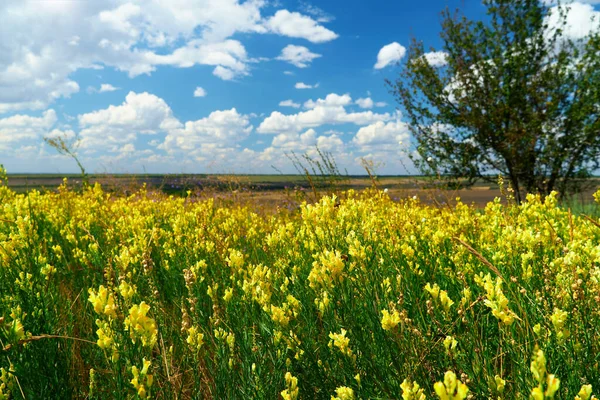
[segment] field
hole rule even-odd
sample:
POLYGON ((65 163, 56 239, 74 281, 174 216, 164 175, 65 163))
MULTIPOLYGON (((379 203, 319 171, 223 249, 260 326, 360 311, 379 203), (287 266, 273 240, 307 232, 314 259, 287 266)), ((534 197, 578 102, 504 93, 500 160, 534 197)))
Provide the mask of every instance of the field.
MULTIPOLYGON (((560 206, 554 194, 545 199, 531 195, 523 205, 513 204, 508 193, 484 206, 453 200, 451 205, 396 195, 410 190, 381 180, 377 189, 341 191, 313 202, 298 201, 298 207, 277 207, 266 210, 246 202, 237 187, 228 192, 229 200, 208 198, 188 188, 177 196, 147 187, 118 193, 95 184, 77 191, 63 183, 57 190, 18 192, 0 185, 0 398, 35 399, 87 398, 96 399, 158 398, 163 399, 460 399, 590 399, 600 388, 600 220, 560 206)), ((598 215, 598 205, 587 205, 592 215, 598 215)), ((283 199, 298 194, 281 189, 283 199)))

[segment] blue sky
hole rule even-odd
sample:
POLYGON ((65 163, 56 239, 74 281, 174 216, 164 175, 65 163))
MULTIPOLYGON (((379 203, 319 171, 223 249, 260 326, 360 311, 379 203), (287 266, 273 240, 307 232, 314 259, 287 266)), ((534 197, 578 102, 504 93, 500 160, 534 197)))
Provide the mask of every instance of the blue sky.
MULTIPOLYGON (((340 167, 351 173, 362 173, 361 157, 380 163, 379 174, 403 174, 414 171, 408 157, 412 142, 405 122, 383 80, 395 78, 412 36, 429 46, 439 50, 440 13, 445 7, 458 8, 469 18, 484 19, 484 7, 479 0, 364 1, 230 0, 4 0, 0 5, 0 160, 9 172, 76 173, 76 164, 47 146, 43 137, 79 138, 78 155, 89 172, 132 173, 275 173, 273 166, 284 172, 296 172, 285 154, 290 152, 314 154, 316 146, 333 154, 340 167)), ((598 14, 600 0, 573 3, 569 18, 569 34, 579 36, 591 28, 590 17, 598 14)), ((443 54, 436 53, 429 60, 443 66, 443 54)))

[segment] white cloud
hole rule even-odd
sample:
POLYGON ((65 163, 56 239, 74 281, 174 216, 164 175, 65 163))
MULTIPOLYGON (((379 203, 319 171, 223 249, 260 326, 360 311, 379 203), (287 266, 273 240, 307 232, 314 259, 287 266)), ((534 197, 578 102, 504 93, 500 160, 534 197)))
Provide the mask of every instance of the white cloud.
POLYGON ((238 40, 228 40, 221 42, 205 44, 200 40, 192 40, 182 47, 167 55, 159 55, 146 51, 144 59, 152 65, 170 65, 185 68, 198 64, 215 66, 213 74, 225 80, 231 80, 238 76, 248 75, 248 57, 244 46, 238 40))
POLYGON ((300 106, 301 105, 292 101, 294 100, 284 100, 279 103, 279 106, 286 107, 299 108, 300 106))
POLYGON ((355 101, 356 104, 360 107, 364 109, 368 109, 373 108, 374 104, 373 100, 371 98, 367 97, 368 98, 360 98, 355 101))
POLYGON ((264 119, 257 129, 258 133, 281 133, 298 132, 310 128, 314 128, 328 124, 339 124, 352 123, 359 126, 390 119, 390 114, 377 114, 370 111, 354 113, 348 113, 344 107, 352 103, 352 98, 348 95, 338 95, 333 93, 328 95, 325 99, 310 100, 305 103, 305 107, 310 109, 296 114, 286 115, 276 111, 272 112, 270 116, 264 119))
POLYGON ((11 38, 0 45, 0 112, 5 112, 23 109, 41 109, 59 98, 67 97, 79 91, 79 85, 68 77, 75 71, 84 68, 100 68, 108 66, 127 72, 132 76, 152 72, 157 64, 172 64, 182 67, 194 64, 222 65, 239 74, 245 73, 244 60, 238 58, 234 64, 230 59, 221 64, 214 57, 210 48, 204 51, 196 46, 189 51, 203 54, 200 59, 187 54, 188 61, 177 52, 162 51, 160 55, 143 47, 172 46, 178 39, 189 43, 199 31, 204 44, 224 42, 227 38, 237 32, 266 32, 259 9, 265 5, 259 1, 247 1, 241 4, 236 0, 199 2, 191 0, 172 2, 155 0, 144 5, 143 13, 140 7, 125 0, 113 0, 109 2, 51 1, 35 2, 13 2, 0 8, 0 37, 11 38))
MULTIPOLYGON (((600 4, 600 0, 575 0, 575 2, 585 4, 600 4)), ((542 4, 543 3, 547 5, 553 5, 557 3, 557 1, 555 0, 542 0, 542 4)), ((562 3, 565 4, 565 2, 562 3)))
POLYGON ((406 53, 406 48, 398 43, 397 42, 393 42, 381 48, 377 56, 377 62, 374 66, 375 69, 381 69, 386 67, 391 63, 396 62, 403 58, 406 53))
MULTIPOLYGON (((292 151, 317 159, 316 145, 323 151, 332 152, 340 169, 355 173, 363 172, 355 161, 362 156, 388 161, 402 158, 397 141, 406 139, 401 121, 390 121, 390 114, 349 113, 343 108, 354 104, 349 95, 331 94, 324 98, 308 102, 312 109, 296 114, 291 121, 304 126, 292 125, 286 130, 274 132, 270 146, 261 151, 244 148, 243 143, 253 131, 249 115, 240 114, 236 109, 214 111, 204 118, 185 122, 177 120, 164 100, 152 94, 130 92, 122 103, 78 116, 80 127, 78 133, 83 140, 79 155, 87 170, 130 172, 138 171, 167 172, 196 172, 211 171, 268 173, 271 164, 283 171, 294 172, 293 166, 285 155, 292 151), (322 125, 353 123, 362 127, 351 141, 343 140, 344 134, 333 130, 318 132, 317 127, 322 125)), ((42 136, 62 136, 73 138, 76 134, 73 130, 57 125, 55 111, 49 110, 40 117, 21 115, 0 119, 0 147, 7 155, 12 171, 32 171, 39 170, 74 171, 73 161, 60 156, 39 141, 42 136), (16 133, 26 136, 25 143, 12 143, 16 133)), ((392 162, 386 173, 393 173, 401 168, 392 162)))
POLYGON ((229 110, 217 111, 212 112, 209 116, 195 121, 190 121, 186 122, 183 128, 176 128, 169 131, 161 148, 168 151, 175 151, 182 150, 192 155, 202 156, 202 154, 209 155, 215 151, 222 151, 234 145, 248 136, 253 128, 249 121, 249 117, 238 113, 236 109, 233 108, 229 110))
POLYGON ((265 26, 272 32, 282 35, 295 38, 302 38, 310 41, 314 43, 320 43, 330 41, 335 39, 339 36, 332 31, 320 25, 313 19, 296 12, 290 12, 287 10, 279 10, 271 17, 266 21, 265 26))
POLYGON ((342 150, 344 146, 344 142, 336 135, 335 134, 328 136, 319 136, 317 139, 317 146, 320 150, 325 151, 331 152, 338 151, 342 150))
POLYGON ((298 89, 311 89, 316 88, 320 85, 318 83, 314 85, 312 85, 306 84, 302 82, 298 82, 295 84, 295 88, 298 89))
POLYGON ((294 72, 292 71, 284 71, 283 73, 286 75, 294 75, 294 72))
POLYGON ((324 107, 332 107, 341 106, 343 107, 352 104, 352 99, 349 94, 340 95, 333 93, 327 95, 325 99, 318 99, 315 101, 309 100, 304 103, 304 108, 313 109, 319 106, 324 107))
POLYGON ((214 75, 222 79, 227 81, 232 80, 235 78, 235 72, 228 68, 223 67, 221 66, 217 66, 213 71, 213 75, 214 75))
POLYGON ((334 17, 320 8, 311 4, 306 3, 302 3, 301 10, 306 13, 311 15, 316 18, 318 22, 324 23, 332 21, 334 17))
MULTIPOLYGON (((585 2, 580 1, 567 4, 568 9, 566 16, 566 26, 561 28, 565 37, 573 40, 581 39, 600 27, 600 11, 596 11, 591 4, 600 4, 600 1, 586 1, 590 4, 582 4, 585 2)), ((560 16, 559 9, 556 5, 550 9, 550 13, 547 19, 550 32, 559 27, 560 16)))
POLYGON ((202 87, 198 86, 194 91, 193 95, 195 96, 193 97, 205 97, 207 93, 206 92, 202 87))
POLYGON ((15 115, 0 119, 0 150, 3 151, 9 150, 14 151, 12 144, 29 140, 39 141, 42 137, 48 133, 57 122, 57 116, 54 110, 50 109, 43 112, 42 117, 35 117, 27 115, 15 115))
POLYGON ((407 124, 398 120, 385 123, 381 121, 376 122, 367 126, 360 128, 352 141, 362 152, 381 151, 397 151, 405 148, 409 141, 410 135, 407 124))
POLYGON ((301 134, 297 133, 282 133, 277 135, 273 138, 271 146, 273 147, 302 152, 307 150, 310 147, 316 145, 316 137, 317 135, 315 129, 308 129, 307 131, 301 134))
POLYGON ((424 54, 424 56, 428 63, 433 67, 440 67, 445 65, 449 62, 447 60, 448 56, 449 55, 445 52, 441 51, 437 51, 435 52, 428 52, 424 54))
POLYGON ((350 157, 344 153, 346 146, 336 133, 326 136, 319 135, 314 129, 308 129, 304 133, 294 132, 289 132, 281 133, 273 137, 271 145, 261 152, 256 154, 254 158, 265 164, 267 162, 272 165, 277 165, 278 169, 295 172, 292 164, 286 156, 292 151, 298 154, 304 154, 314 159, 319 159, 319 155, 317 152, 317 147, 322 151, 330 152, 334 155, 336 162, 346 162, 350 157))
POLYGON ((375 107, 383 107, 387 106, 387 103, 385 102, 375 102, 375 107))
POLYGON ((129 92, 122 104, 118 106, 112 105, 105 109, 79 115, 78 119, 81 129, 80 133, 82 149, 91 150, 105 149, 106 147, 131 143, 136 140, 138 134, 155 134, 172 130, 181 126, 180 122, 174 117, 170 108, 164 100, 152 94, 129 92))
POLYGON ((110 92, 115 91, 120 89, 110 84, 103 84, 105 83, 101 84, 99 89, 98 91, 99 93, 110 92))
POLYGON ((57 1, 10 1, 0 7, 0 37, 11 38, 0 43, 0 113, 29 109, 43 109, 59 98, 66 98, 79 91, 79 85, 70 77, 74 72, 86 68, 111 68, 128 73, 130 77, 152 73, 159 66, 167 65, 183 68, 199 65, 213 66, 213 75, 227 80, 249 75, 249 63, 262 58, 249 59, 241 42, 230 38, 239 33, 276 34, 307 39, 313 42, 322 42, 335 39, 337 35, 306 15, 280 10, 271 17, 260 15, 269 2, 261 0, 179 0, 175 1, 151 0, 144 2, 124 0, 96 1, 57 1))
POLYGON ((174 117, 171 108, 164 100, 152 94, 130 92, 123 103, 78 116, 80 130, 82 157, 95 154, 94 158, 108 164, 122 161, 126 158, 140 162, 167 162, 170 156, 173 163, 192 159, 197 161, 217 158, 222 159, 227 155, 234 157, 239 142, 247 138, 253 129, 249 116, 238 113, 236 109, 212 111, 207 117, 182 123, 174 117), (138 150, 137 142, 144 140, 155 149, 138 150), (142 138, 146 135, 153 135, 152 141, 142 138), (165 156, 154 152, 166 152, 165 156))
POLYGON ((276 58, 279 60, 285 61, 294 65, 299 68, 305 68, 315 59, 321 57, 321 54, 312 53, 308 48, 301 46, 289 45, 282 49, 281 55, 276 58))

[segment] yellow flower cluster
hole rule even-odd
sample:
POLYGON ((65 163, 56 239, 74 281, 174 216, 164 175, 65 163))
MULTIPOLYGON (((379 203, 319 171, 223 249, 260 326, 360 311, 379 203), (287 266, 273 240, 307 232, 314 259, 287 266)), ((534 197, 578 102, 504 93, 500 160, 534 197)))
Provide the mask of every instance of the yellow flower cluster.
POLYGON ((313 262, 313 268, 308 277, 310 287, 314 289, 321 288, 328 289, 343 279, 343 274, 345 265, 339 250, 331 251, 326 249, 323 253, 313 256, 318 259, 313 262))
POLYGON ((419 385, 417 382, 410 383, 406 378, 401 385, 402 392, 402 400, 426 400, 426 396, 423 389, 419 385))
POLYGON ((198 351, 201 349, 204 344, 204 334, 198 331, 198 329, 196 326, 192 326, 187 330, 188 334, 186 341, 190 347, 198 351))
POLYGON ((561 343, 569 337, 570 333, 565 327, 568 317, 568 313, 555 307, 553 314, 549 317, 556 333, 557 340, 561 343))
POLYGON ((4 368, 0 368, 0 400, 7 400, 11 399, 11 393, 15 388, 15 379, 13 373, 15 371, 10 371, 4 368))
POLYGON ((93 304, 94 310, 97 314, 104 315, 108 316, 112 318, 116 318, 116 309, 115 300, 113 294, 109 292, 107 288, 101 285, 97 292, 91 288, 88 290, 89 296, 89 302, 93 304))
POLYGON ((158 331, 154 320, 146 315, 150 309, 150 306, 142 301, 139 305, 135 305, 130 308, 128 317, 125 320, 125 330, 129 331, 133 344, 139 339, 143 346, 153 347, 156 344, 158 331))
POLYGON ((354 400, 355 398, 353 389, 345 386, 341 386, 341 387, 336 388, 336 396, 331 396, 331 400, 354 400))
POLYGON ((450 299, 446 290, 441 290, 437 283, 433 285, 432 287, 430 283, 427 283, 424 289, 430 294, 433 299, 439 302, 445 312, 449 312, 450 308, 454 305, 454 301, 450 299))
POLYGON ((531 400, 538 400, 553 399, 560 386, 560 380, 553 374, 547 374, 546 365, 546 359, 542 350, 538 349, 534 354, 530 369, 538 385, 531 392, 531 400))
POLYGON ((582 386, 580 390, 574 400, 597 400, 596 396, 592 395, 592 385, 588 384, 582 386))
POLYGON ((329 347, 335 347, 343 354, 354 360, 356 359, 356 354, 355 356, 349 346, 350 342, 350 338, 346 337, 347 331, 342 328, 340 333, 336 333, 330 332, 328 337, 331 339, 329 343, 329 347))
POLYGON ((299 392, 298 383, 298 379, 292 376, 291 372, 286 372, 285 377, 286 389, 281 392, 281 397, 285 400, 294 400, 298 399, 299 392))
POLYGON ((130 382, 135 389, 137 394, 140 398, 144 399, 148 398, 150 389, 152 385, 153 381, 153 374, 148 374, 148 370, 152 363, 144 358, 143 361, 143 365, 141 370, 138 369, 137 366, 131 366, 131 372, 133 376, 130 382))
MULTIPOLYGON (((231 398, 241 394, 263 398, 279 394, 285 399, 331 396, 335 399, 372 398, 395 395, 405 400, 424 400, 426 394, 449 400, 472 398, 557 398, 594 399, 590 384, 600 381, 600 370, 594 357, 600 336, 592 327, 600 325, 600 230, 596 207, 587 217, 559 205, 557 196, 529 196, 521 206, 497 199, 480 210, 457 201, 440 208, 424 205, 417 199, 392 200, 384 191, 347 192, 289 209, 270 210, 243 205, 221 193, 214 199, 202 200, 194 195, 172 196, 140 190, 117 196, 93 185, 74 192, 65 185, 57 192, 17 194, 0 187, 0 339, 8 357, 0 357, 1 393, 15 395, 14 379, 33 366, 55 361, 56 349, 71 348, 73 354, 61 355, 56 380, 41 376, 39 384, 51 389, 47 397, 62 398, 56 381, 74 385, 64 391, 85 395, 87 388, 95 388, 96 397, 128 388, 126 396, 151 397, 151 386, 164 398, 231 398), (535 343, 562 368, 548 374, 544 353, 536 352, 531 366, 515 362, 535 343), (82 364, 95 373, 81 374, 82 364), (9 373, 11 360, 18 368, 9 373), (400 386, 397 376, 408 378, 400 386)), ((22 378, 23 393, 35 393, 37 383, 22 378)))
POLYGON ((436 382, 434 386, 435 392, 440 399, 441 400, 462 400, 466 399, 469 392, 469 390, 467 386, 459 380, 457 378, 455 373, 451 371, 447 371, 444 376, 443 382, 436 382))
POLYGON ((489 273, 483 277, 483 273, 474 277, 475 282, 484 288, 486 292, 486 298, 483 303, 492 310, 492 313, 495 317, 506 325, 512 324, 516 316, 508 307, 508 300, 502 290, 502 279, 498 276, 495 283, 489 273))
POLYGON ((381 321, 381 325, 384 330, 390 331, 396 328, 397 325, 401 323, 403 319, 401 317, 400 313, 396 310, 392 310, 391 314, 387 309, 381 310, 382 316, 381 321))

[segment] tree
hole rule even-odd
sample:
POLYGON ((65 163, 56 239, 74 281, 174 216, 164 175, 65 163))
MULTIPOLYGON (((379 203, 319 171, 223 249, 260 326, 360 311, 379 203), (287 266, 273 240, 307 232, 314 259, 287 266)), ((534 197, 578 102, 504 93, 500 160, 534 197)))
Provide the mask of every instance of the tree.
POLYGON ((465 179, 469 185, 478 179, 493 180, 500 173, 509 179, 519 202, 527 191, 547 194, 554 190, 564 193, 577 188, 585 178, 600 166, 600 34, 598 28, 582 38, 568 37, 565 33, 568 6, 559 4, 554 7, 538 0, 483 0, 487 10, 487 21, 472 21, 446 9, 442 14, 442 31, 443 53, 425 53, 423 43, 413 39, 398 80, 386 83, 404 110, 417 145, 414 163, 424 172, 435 171, 451 179, 465 179))

